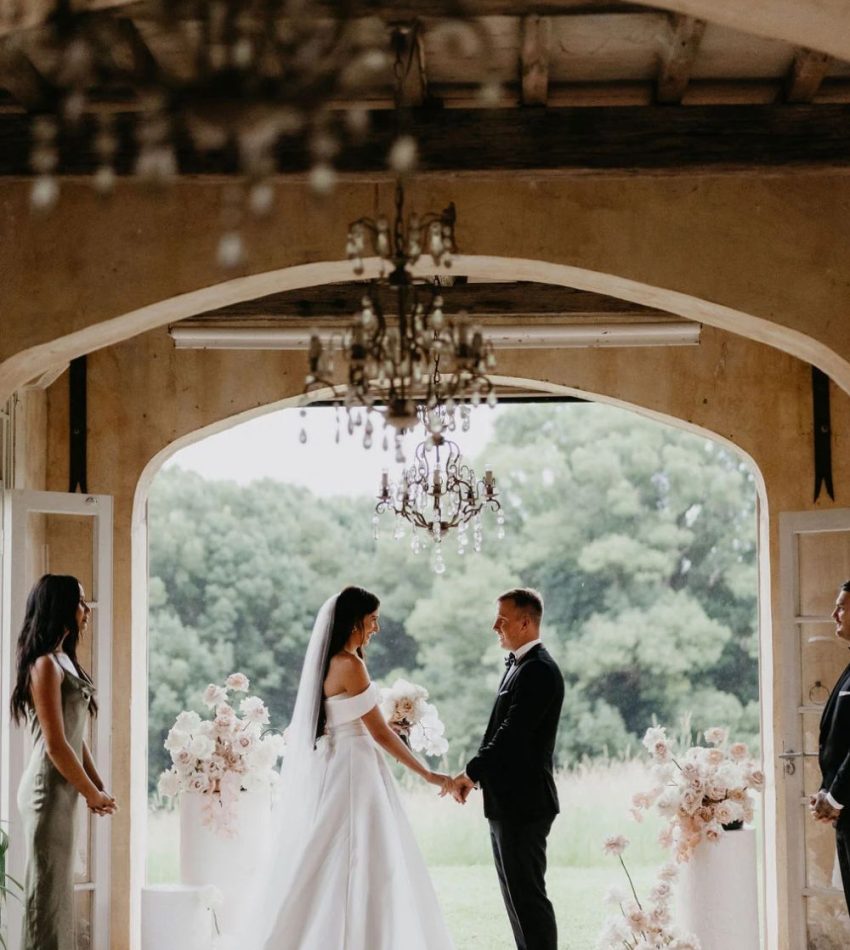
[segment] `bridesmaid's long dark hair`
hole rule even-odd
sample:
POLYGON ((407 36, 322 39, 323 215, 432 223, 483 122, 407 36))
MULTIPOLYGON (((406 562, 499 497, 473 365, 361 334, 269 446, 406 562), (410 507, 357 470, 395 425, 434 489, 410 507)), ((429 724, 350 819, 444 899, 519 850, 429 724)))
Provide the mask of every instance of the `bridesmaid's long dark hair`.
MULTIPOLYGON (((342 650, 355 628, 362 623, 365 617, 379 608, 380 600, 376 595, 360 587, 348 586, 340 592, 337 598, 327 656, 320 681, 323 683, 328 673, 331 658, 342 650)), ((326 723, 324 703, 320 701, 316 735, 317 739, 324 734, 326 723)), ((362 657, 362 650, 358 648, 357 653, 362 657)))
MULTIPOLYGON (((31 671, 34 664, 40 657, 52 653, 61 646, 83 679, 91 680, 78 662, 76 652, 80 634, 75 615, 80 602, 80 584, 77 578, 69 575, 56 575, 46 574, 36 583, 28 596, 23 626, 18 639, 16 683, 11 697, 11 714, 16 723, 26 719, 27 711, 32 708, 31 685, 31 671)), ((96 714, 97 706, 93 697, 89 707, 92 715, 96 714)))

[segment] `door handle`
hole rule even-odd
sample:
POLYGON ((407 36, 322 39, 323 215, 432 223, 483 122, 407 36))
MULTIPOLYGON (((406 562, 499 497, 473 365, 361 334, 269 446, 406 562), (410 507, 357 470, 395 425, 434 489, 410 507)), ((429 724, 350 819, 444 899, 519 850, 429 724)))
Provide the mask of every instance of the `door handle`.
POLYGON ((796 771, 796 764, 794 760, 798 758, 813 757, 817 757, 817 753, 796 752, 790 749, 789 751, 778 754, 778 758, 784 760, 784 771, 786 775, 793 775, 796 771))

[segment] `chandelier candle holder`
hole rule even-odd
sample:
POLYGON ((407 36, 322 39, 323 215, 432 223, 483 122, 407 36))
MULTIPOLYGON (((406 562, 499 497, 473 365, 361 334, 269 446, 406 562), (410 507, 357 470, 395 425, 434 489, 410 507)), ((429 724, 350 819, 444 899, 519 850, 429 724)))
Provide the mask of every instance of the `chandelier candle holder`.
MULTIPOLYGON (((446 315, 439 277, 450 269, 455 246, 455 209, 452 203, 441 214, 410 215, 405 222, 403 184, 396 185, 395 220, 392 229, 387 216, 357 219, 349 229, 346 250, 356 276, 363 276, 365 255, 379 258, 380 272, 339 343, 337 349, 347 367, 346 383, 333 383, 334 340, 325 343, 317 333, 311 337, 308 355, 308 371, 302 396, 305 405, 316 390, 330 390, 333 399, 347 411, 349 434, 366 418, 363 441, 366 448, 372 445, 374 429, 372 413, 381 410, 384 426, 395 430, 396 460, 404 463, 400 434, 416 425, 419 405, 427 410, 426 424, 432 434, 440 434, 447 425, 453 432, 456 414, 460 416, 464 432, 469 428, 470 409, 486 401, 492 408, 497 402, 494 384, 487 375, 496 365, 494 347, 464 313, 454 318, 446 315), (413 275, 413 267, 426 255, 431 257, 437 277, 419 278, 413 275), (390 287, 396 314, 387 314, 378 291, 390 287)), ((301 441, 306 441, 306 433, 302 428, 301 441)), ((385 433, 384 448, 389 446, 385 433)))
POLYGON ((392 513, 396 518, 394 538, 399 541, 405 536, 404 521, 411 525, 411 549, 417 554, 430 542, 433 547, 433 570, 442 574, 445 570, 441 544, 450 530, 457 529, 458 555, 465 555, 469 542, 469 526, 472 525, 472 548, 478 554, 483 544, 482 512, 488 510, 496 514, 497 539, 504 539, 504 519, 492 469, 486 466, 484 477, 479 479, 471 467, 464 462, 457 444, 439 433, 433 434, 417 446, 413 463, 403 470, 398 481, 392 482, 386 469, 382 473, 373 523, 373 538, 378 539, 381 514, 392 513), (433 467, 429 456, 433 451, 435 457, 433 467))

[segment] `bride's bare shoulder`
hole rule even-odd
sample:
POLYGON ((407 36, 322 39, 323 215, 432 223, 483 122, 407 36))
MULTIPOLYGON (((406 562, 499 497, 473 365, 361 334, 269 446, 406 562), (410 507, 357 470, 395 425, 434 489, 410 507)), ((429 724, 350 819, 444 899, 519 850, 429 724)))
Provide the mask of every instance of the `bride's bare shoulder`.
POLYGON ((328 680, 332 680, 342 685, 356 685, 361 683, 365 680, 368 684, 368 675, 364 661, 358 655, 342 651, 331 658, 328 670, 328 680))

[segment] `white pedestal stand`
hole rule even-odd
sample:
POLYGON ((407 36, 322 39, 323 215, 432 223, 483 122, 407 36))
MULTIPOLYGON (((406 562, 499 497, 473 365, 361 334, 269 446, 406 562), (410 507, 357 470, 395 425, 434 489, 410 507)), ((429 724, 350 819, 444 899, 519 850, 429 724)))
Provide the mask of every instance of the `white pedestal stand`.
POLYGON ((682 867, 678 891, 679 919, 682 929, 698 937, 704 950, 756 950, 760 945, 759 928, 755 831, 751 827, 726 832, 716 844, 702 842, 688 863, 682 867))
POLYGON ((218 923, 223 934, 231 932, 239 917, 239 911, 254 885, 253 877, 265 858, 269 843, 268 836, 271 808, 268 789, 240 793, 234 826, 236 833, 234 837, 224 837, 203 824, 202 806, 206 796, 192 793, 182 793, 180 803, 180 873, 182 883, 192 885, 213 885, 221 891, 223 898, 222 906, 217 912, 218 923))
POLYGON ((142 891, 142 950, 208 950, 213 944, 215 932, 212 914, 201 898, 203 888, 179 884, 147 886, 142 891))

